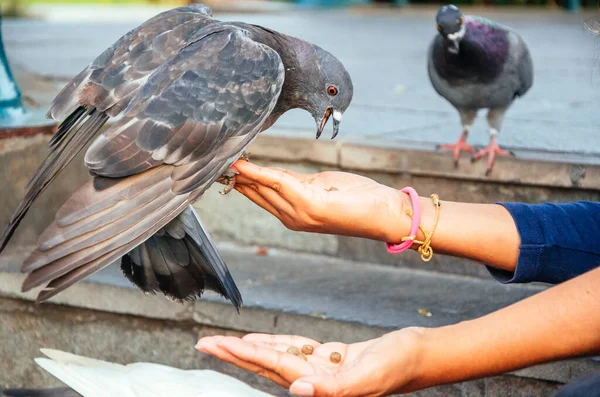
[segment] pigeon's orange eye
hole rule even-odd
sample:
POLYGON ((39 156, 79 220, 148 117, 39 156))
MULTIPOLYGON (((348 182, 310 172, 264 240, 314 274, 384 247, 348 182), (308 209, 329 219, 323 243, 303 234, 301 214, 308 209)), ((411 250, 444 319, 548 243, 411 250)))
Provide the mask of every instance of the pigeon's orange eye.
POLYGON ((338 92, 338 89, 334 86, 329 86, 327 89, 327 93, 331 96, 336 96, 338 92))
POLYGON ((464 22, 464 17, 460 17, 459 21, 459 25, 460 23, 462 25, 464 22))
POLYGON ((442 26, 438 24, 437 27, 437 29, 440 33, 442 30, 442 26))

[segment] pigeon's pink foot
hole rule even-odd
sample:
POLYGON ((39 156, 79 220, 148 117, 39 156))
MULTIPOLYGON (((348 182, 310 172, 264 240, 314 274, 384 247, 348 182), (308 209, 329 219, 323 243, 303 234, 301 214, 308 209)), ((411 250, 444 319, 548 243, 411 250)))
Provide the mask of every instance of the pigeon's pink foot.
POLYGON ((491 174, 495 161, 496 155, 501 156, 508 156, 512 154, 509 151, 503 150, 498 146, 497 141, 495 136, 493 136, 490 141, 489 145, 485 148, 479 151, 473 156, 471 160, 472 162, 476 161, 485 156, 488 156, 488 161, 486 173, 486 177, 491 174))
POLYGON ((466 131, 461 134, 459 139, 456 143, 452 144, 440 145, 440 148, 444 150, 452 151, 453 155, 454 163, 455 167, 458 167, 458 164, 461 152, 467 152, 471 153, 476 150, 471 146, 466 143, 467 132, 466 131))

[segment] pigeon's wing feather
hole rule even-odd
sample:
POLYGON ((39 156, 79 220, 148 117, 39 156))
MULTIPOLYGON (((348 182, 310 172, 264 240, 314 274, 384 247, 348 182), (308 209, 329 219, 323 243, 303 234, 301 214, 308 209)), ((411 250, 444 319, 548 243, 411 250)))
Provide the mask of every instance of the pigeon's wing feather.
POLYGON ((242 297, 223 259, 192 206, 188 206, 181 214, 153 236, 124 256, 121 263, 121 268, 125 276, 143 291, 151 293, 159 291, 176 300, 186 300, 198 297, 207 288, 228 298, 238 309, 242 303, 242 297))
MULTIPOLYGON (((80 105, 96 108, 100 111, 106 111, 119 102, 119 108, 109 112, 114 116, 124 109, 132 94, 155 69, 184 47, 196 31, 212 22, 212 12, 209 7, 199 4, 180 7, 160 13, 124 35, 94 60, 61 90, 51 105, 47 114, 49 118, 60 120, 66 117, 80 105)), ((60 133, 52 141, 60 139, 60 133)))
POLYGON ((0 252, 3 250, 33 203, 37 198, 72 160, 93 138, 111 116, 116 116, 126 107, 137 90, 154 70, 188 44, 197 31, 214 22, 210 17, 213 13, 206 5, 194 4, 188 6, 176 8, 157 15, 126 34, 99 56, 59 92, 46 115, 55 120, 63 120, 54 136, 50 139, 50 152, 28 183, 24 197, 0 236, 0 252))
MULTIPOLYGON (((127 110, 124 117, 96 140, 86 154, 86 165, 98 176, 84 186, 69 199, 57 213, 55 222, 40 236, 37 250, 23 263, 22 270, 29 273, 22 288, 26 290, 50 281, 48 288, 40 293, 38 300, 45 300, 78 281, 108 265, 148 239, 174 219, 232 164, 258 132, 262 123, 274 107, 283 83, 284 73, 281 60, 274 50, 251 40, 238 28, 224 26, 202 37, 153 73, 127 110)), ((209 263, 216 270, 220 263, 209 263)))
POLYGON ((248 38, 241 29, 228 26, 220 26, 211 31, 204 31, 211 39, 203 39, 186 47, 177 56, 154 73, 131 103, 123 118, 115 127, 103 134, 92 144, 85 157, 86 165, 94 174, 113 178, 131 175, 161 164, 173 164, 178 166, 176 178, 179 182, 176 190, 187 191, 195 189, 202 180, 211 178, 211 172, 215 167, 209 164, 220 164, 243 149, 256 134, 256 127, 262 123, 274 105, 282 86, 284 74, 280 58, 275 51, 248 38))
POLYGON ((56 134, 60 134, 63 129, 67 132, 64 138, 50 148, 50 152, 36 171, 29 181, 25 189, 25 195, 14 212, 9 221, 5 226, 0 236, 0 254, 4 249, 34 202, 60 173, 97 133, 109 118, 105 113, 96 111, 95 109, 87 110, 83 107, 78 107, 60 127, 56 134))

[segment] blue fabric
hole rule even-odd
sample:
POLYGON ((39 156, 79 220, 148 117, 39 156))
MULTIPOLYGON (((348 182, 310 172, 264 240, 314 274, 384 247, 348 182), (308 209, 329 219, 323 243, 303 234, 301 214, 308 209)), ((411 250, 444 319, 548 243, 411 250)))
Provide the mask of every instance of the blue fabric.
POLYGON ((502 283, 522 283, 531 282, 560 283, 600 266, 600 203, 590 202, 578 202, 563 204, 544 204, 498 203, 507 209, 513 217, 521 239, 520 251, 517 265, 514 273, 487 267, 492 276, 502 283))

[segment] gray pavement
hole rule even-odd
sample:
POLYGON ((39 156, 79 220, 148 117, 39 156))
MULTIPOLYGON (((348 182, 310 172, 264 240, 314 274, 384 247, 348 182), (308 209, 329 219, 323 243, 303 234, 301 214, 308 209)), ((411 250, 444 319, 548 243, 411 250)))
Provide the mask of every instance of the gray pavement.
MULTIPOLYGON (((397 141, 419 141, 437 144, 454 141, 460 130, 458 117, 453 108, 433 90, 426 74, 426 49, 435 32, 433 18, 436 8, 412 8, 405 10, 357 10, 252 14, 216 14, 222 20, 241 20, 264 25, 319 44, 340 58, 347 67, 355 82, 355 98, 342 123, 341 139, 363 140, 384 146, 397 141)), ((581 22, 588 16, 552 11, 467 9, 467 13, 483 15, 515 28, 528 42, 535 64, 535 83, 531 91, 512 106, 500 137, 500 143, 510 148, 600 153, 600 144, 598 140, 600 85, 598 50, 599 39, 584 30, 581 22)), ((148 10, 137 12, 133 9, 115 10, 113 23, 106 11, 80 9, 80 19, 71 13, 63 18, 56 12, 50 20, 8 20, 3 23, 5 45, 14 68, 62 80, 70 78, 121 35, 147 18, 148 10)), ((285 115, 276 126, 298 130, 298 136, 313 137, 314 122, 308 114, 298 110, 285 115)), ((488 137, 483 113, 474 128, 470 142, 479 145, 487 144, 488 137)))

